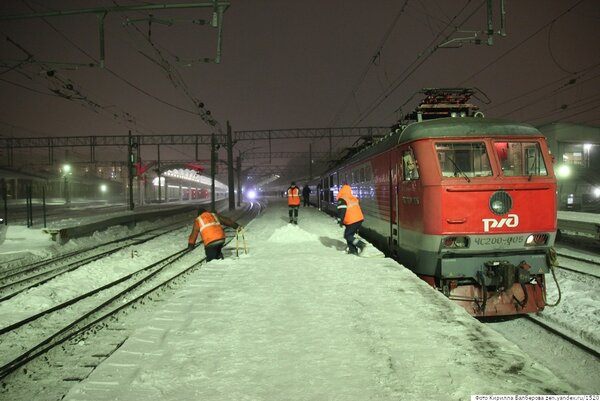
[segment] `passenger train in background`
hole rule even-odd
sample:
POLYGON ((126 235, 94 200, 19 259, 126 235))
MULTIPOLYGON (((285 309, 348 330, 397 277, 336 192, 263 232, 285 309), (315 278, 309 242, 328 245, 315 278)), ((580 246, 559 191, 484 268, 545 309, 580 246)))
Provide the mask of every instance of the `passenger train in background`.
POLYGON ((350 184, 362 207, 365 218, 360 234, 476 317, 524 314, 542 311, 545 306, 545 274, 551 270, 552 248, 557 233, 557 212, 556 181, 552 166, 552 158, 543 135, 537 129, 525 124, 486 118, 469 100, 475 91, 468 89, 424 89, 425 98, 411 115, 413 122, 393 127, 392 132, 338 164, 312 184, 317 189, 319 208, 335 214, 337 190, 345 183, 350 184))

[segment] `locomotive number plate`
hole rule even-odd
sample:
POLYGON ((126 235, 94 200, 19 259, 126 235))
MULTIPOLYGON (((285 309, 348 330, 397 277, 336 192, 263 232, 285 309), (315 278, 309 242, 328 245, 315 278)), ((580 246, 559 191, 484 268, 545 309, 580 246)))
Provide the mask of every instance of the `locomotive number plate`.
POLYGON ((485 246, 496 245, 509 246, 515 244, 522 245, 526 239, 522 236, 501 236, 503 237, 497 236, 499 237, 480 237, 474 238, 474 243, 479 246, 485 246))

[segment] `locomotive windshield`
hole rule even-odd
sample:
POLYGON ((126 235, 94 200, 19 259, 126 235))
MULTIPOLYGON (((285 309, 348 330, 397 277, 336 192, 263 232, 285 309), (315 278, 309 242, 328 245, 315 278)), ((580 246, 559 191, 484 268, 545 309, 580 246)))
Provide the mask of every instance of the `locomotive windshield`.
POLYGON ((504 176, 546 176, 548 173, 542 155, 539 143, 535 142, 493 142, 500 161, 504 176))
POLYGON ((435 145, 443 178, 444 177, 465 177, 469 182, 469 177, 475 177, 492 176, 492 171, 489 159, 484 142, 440 142, 435 145))

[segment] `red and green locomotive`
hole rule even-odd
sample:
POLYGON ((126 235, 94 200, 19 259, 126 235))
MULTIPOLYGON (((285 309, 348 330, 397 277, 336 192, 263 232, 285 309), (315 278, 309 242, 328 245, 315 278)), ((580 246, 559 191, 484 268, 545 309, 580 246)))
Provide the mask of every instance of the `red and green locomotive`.
POLYGON ((525 124, 485 118, 467 101, 472 92, 468 90, 443 89, 426 91, 427 97, 417 110, 416 121, 396 128, 391 133, 323 175, 320 181, 322 208, 333 208, 336 190, 343 183, 349 183, 361 203, 365 218, 361 233, 435 288, 463 306, 474 316, 493 316, 532 313, 543 310, 545 303, 545 275, 550 270, 550 254, 557 231, 556 206, 556 182, 552 167, 552 160, 544 136, 535 128, 525 124))

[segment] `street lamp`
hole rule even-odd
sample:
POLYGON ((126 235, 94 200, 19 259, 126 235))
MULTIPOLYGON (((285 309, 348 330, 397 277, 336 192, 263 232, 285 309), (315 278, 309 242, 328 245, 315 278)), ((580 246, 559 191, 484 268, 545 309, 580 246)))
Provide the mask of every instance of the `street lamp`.
POLYGON ((71 202, 69 189, 68 184, 68 177, 71 173, 71 166, 68 164, 64 164, 66 165, 63 165, 62 171, 64 179, 64 190, 65 204, 69 205, 71 202))

